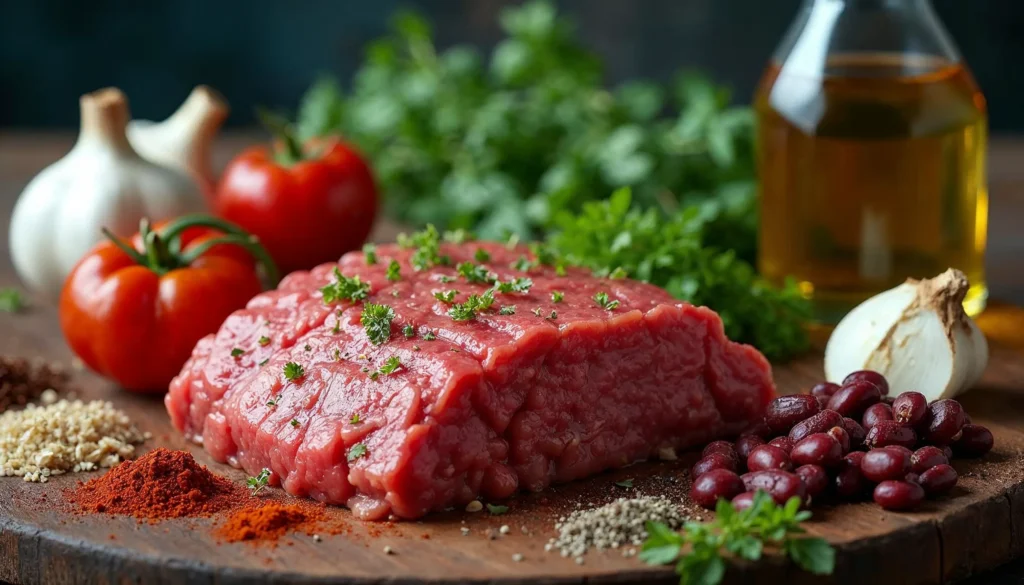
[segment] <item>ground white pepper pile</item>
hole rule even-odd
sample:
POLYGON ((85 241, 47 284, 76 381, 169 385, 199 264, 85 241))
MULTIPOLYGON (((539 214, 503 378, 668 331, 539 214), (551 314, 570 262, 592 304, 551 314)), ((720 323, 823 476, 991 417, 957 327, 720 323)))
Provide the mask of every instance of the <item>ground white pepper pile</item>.
MULTIPOLYGON (((578 563, 582 563, 582 557, 590 548, 603 549, 616 549, 626 546, 640 546, 646 538, 645 522, 654 521, 663 523, 674 529, 682 525, 684 518, 676 504, 664 497, 639 496, 631 499, 621 498, 600 507, 577 510, 559 519, 555 526, 558 536, 550 540, 545 546, 546 551, 557 551, 564 557, 573 556, 578 563)), ((628 556, 628 550, 623 553, 628 556)))
POLYGON ((13 410, 0 414, 0 476, 22 476, 25 481, 44 482, 51 476, 70 472, 87 471, 102 467, 109 467, 134 456, 136 445, 148 438, 140 432, 123 412, 115 409, 109 402, 55 401, 56 394, 48 391, 42 396, 45 406, 30 404, 23 410, 13 410))

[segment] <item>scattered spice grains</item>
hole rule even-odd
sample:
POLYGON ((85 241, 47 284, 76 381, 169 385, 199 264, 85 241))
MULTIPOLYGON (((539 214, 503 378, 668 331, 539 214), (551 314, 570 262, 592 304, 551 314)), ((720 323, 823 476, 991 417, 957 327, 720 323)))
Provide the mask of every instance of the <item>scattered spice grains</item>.
POLYGON ((12 406, 22 406, 34 400, 47 390, 52 389, 59 391, 65 390, 69 377, 66 371, 58 365, 44 362, 31 362, 24 358, 9 356, 0 356, 0 413, 12 406))
POLYGON ((12 410, 0 414, 0 476, 22 476, 25 481, 45 483, 50 476, 71 472, 88 471, 103 467, 110 467, 135 455, 135 445, 143 442, 149 436, 141 433, 124 413, 114 408, 109 402, 97 401, 89 402, 61 400, 41 407, 30 403, 24 410, 12 410))
POLYGON ((125 515, 147 520, 208 516, 238 505, 246 496, 245 489, 224 478, 216 475, 195 461, 189 452, 158 448, 133 461, 127 461, 116 466, 104 476, 91 480, 66 493, 67 499, 76 504, 85 512, 125 515))
POLYGON ((268 502, 258 507, 240 509, 232 513, 216 531, 217 536, 227 542, 256 541, 267 542, 274 541, 293 531, 309 527, 322 518, 322 510, 302 504, 284 504, 276 502, 268 502))
POLYGON ((560 517, 555 526, 558 536, 549 540, 544 549, 549 552, 556 550, 564 557, 572 556, 578 564, 583 564, 583 556, 590 549, 616 549, 623 546, 640 546, 647 536, 644 524, 648 521, 662 522, 675 530, 685 521, 677 505, 671 500, 664 497, 640 496, 633 498, 621 498, 600 507, 575 510, 567 516, 560 517))

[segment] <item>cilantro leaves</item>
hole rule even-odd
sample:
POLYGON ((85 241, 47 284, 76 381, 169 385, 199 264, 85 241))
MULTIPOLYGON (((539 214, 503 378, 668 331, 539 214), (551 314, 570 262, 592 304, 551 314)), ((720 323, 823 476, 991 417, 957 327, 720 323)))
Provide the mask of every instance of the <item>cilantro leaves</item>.
POLYGON ((825 539, 799 536, 806 531, 799 524, 809 518, 810 512, 800 510, 800 499, 794 497, 783 506, 778 506, 767 493, 758 490, 749 509, 738 511, 726 500, 720 499, 717 504, 715 521, 707 523, 687 523, 681 533, 674 532, 662 523, 649 522, 645 525, 648 536, 638 557, 648 564, 662 565, 675 563, 681 584, 698 583, 706 585, 716 585, 723 580, 726 570, 726 563, 723 555, 727 553, 749 561, 760 560, 765 543, 778 546, 799 566, 810 573, 825 575, 833 573, 835 562, 835 551, 825 539))

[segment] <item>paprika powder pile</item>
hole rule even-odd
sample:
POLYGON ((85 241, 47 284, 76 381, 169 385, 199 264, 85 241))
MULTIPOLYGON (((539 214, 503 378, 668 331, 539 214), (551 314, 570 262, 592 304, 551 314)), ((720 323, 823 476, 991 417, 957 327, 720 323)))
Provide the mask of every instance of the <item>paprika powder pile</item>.
POLYGON ((311 527, 323 517, 323 509, 312 505, 294 504, 284 504, 276 502, 268 502, 258 507, 246 507, 233 512, 217 530, 217 536, 226 542, 255 541, 271 542, 293 531, 311 527))
POLYGON ((126 461, 114 467, 104 476, 82 483, 67 493, 67 498, 86 512, 116 514, 151 520, 188 517, 207 516, 235 507, 247 496, 244 488, 212 473, 205 467, 196 462, 189 452, 158 448, 133 461, 126 461))

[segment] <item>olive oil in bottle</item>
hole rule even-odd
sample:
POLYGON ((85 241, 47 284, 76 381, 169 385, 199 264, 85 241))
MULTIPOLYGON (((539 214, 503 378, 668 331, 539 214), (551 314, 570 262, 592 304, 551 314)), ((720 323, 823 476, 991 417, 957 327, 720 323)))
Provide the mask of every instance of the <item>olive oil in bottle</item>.
POLYGON ((785 43, 793 44, 769 66, 756 94, 761 212, 759 268, 770 280, 779 281, 792 274, 814 303, 820 321, 835 322, 856 304, 911 277, 931 277, 951 266, 962 270, 973 284, 964 303, 969 313, 981 312, 987 297, 983 263, 987 222, 987 196, 985 177, 987 118, 984 98, 934 18, 926 1, 808 0, 806 20, 785 43), (850 28, 870 12, 877 27, 886 21, 880 11, 904 9, 896 20, 904 25, 911 16, 925 21, 926 30, 939 35, 932 45, 918 42, 900 45, 924 48, 922 52, 892 51, 894 39, 877 43, 882 51, 868 50, 872 43, 862 40, 847 52, 837 51, 844 43, 826 43, 827 48, 811 51, 800 38, 807 36, 815 20, 814 12, 832 8, 833 33, 840 29, 844 12, 834 13, 836 6, 842 6, 850 28))

